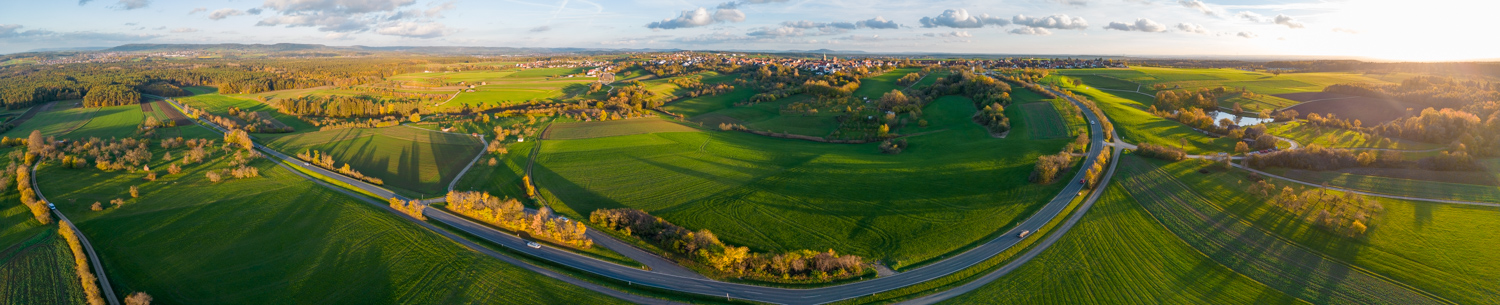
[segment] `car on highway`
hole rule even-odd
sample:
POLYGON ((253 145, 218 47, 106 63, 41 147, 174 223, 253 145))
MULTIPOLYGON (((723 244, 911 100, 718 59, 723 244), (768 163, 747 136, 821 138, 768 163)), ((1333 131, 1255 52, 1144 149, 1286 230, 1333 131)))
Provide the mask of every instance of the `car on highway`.
POLYGON ((50 210, 56 210, 55 205, 51 203, 47 203, 49 204, 47 205, 50 210))
POLYGON ((537 243, 532 241, 528 241, 526 245, 531 248, 537 249, 541 248, 541 245, 537 243))
POLYGON ((1029 230, 1024 230, 1017 235, 1018 238, 1024 238, 1028 236, 1032 232, 1029 230))
POLYGON ((1086 179, 1080 179, 1079 182, 1081 184, 1086 184, 1086 179))

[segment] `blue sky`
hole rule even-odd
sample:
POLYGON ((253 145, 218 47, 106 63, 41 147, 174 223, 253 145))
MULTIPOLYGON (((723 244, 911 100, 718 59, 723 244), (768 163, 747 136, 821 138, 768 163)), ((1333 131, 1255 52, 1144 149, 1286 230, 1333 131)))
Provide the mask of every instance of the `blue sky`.
POLYGON ((824 1, 786 0, 691 1, 517 0, 215 0, 205 1, 137 0, 29 1, 7 0, 0 4, 0 54, 43 48, 111 46, 129 43, 307 43, 379 46, 401 45, 779 50, 835 49, 880 52, 929 52, 1039 54, 1162 55, 1338 55, 1407 60, 1453 60, 1500 57, 1487 39, 1471 36, 1489 26, 1486 14, 1500 7, 1490 1, 1432 0, 1416 2, 1391 0, 1290 1, 1200 0, 824 1))

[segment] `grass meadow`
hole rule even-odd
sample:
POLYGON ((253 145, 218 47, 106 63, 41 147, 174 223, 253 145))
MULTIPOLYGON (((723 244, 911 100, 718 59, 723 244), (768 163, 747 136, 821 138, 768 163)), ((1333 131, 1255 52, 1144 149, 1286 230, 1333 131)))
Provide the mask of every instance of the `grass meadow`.
MULTIPOLYGON (((908 138, 910 147, 900 155, 880 154, 875 143, 856 145, 819 143, 759 136, 740 132, 657 133, 574 140, 545 140, 533 174, 538 184, 561 199, 552 205, 569 217, 586 217, 594 209, 629 207, 642 209, 689 228, 712 230, 727 243, 748 246, 757 251, 808 249, 828 249, 883 260, 897 268, 922 262, 981 241, 1023 219, 1058 192, 1063 184, 1035 185, 1026 181, 1038 156, 1057 152, 1068 140, 1029 140, 1024 116, 1019 109, 1008 110, 1018 128, 1007 139, 994 139, 969 119, 975 109, 967 98, 952 97, 934 101, 925 112, 933 128, 947 130, 908 138)), ((507 166, 524 166, 524 159, 507 156, 507 166)))
POLYGON ((1161 224, 1117 183, 1112 183, 1078 224, 1052 246, 1018 269, 974 291, 949 300, 946 304, 1280 304, 1306 303, 1236 272, 1214 261, 1177 237, 1161 224))
POLYGON ((1062 118, 1054 108, 1052 104, 1047 102, 1035 102, 1018 105, 1026 112, 1028 119, 1028 123, 1032 124, 1030 130, 1032 139, 1046 139, 1065 138, 1069 137, 1069 133, 1068 126, 1064 124, 1062 118))
MULTIPOLYGON (((910 73, 916 73, 922 70, 919 68, 898 68, 888 72, 877 76, 861 79, 860 86, 852 95, 856 97, 867 97, 872 100, 878 99, 883 95, 893 90, 903 89, 903 87, 896 84, 897 80, 910 73)), ((937 78, 933 78, 934 83, 937 78)))
MULTIPOLYGON (((1495 303, 1494 295, 1500 294, 1500 287, 1492 284, 1500 280, 1500 266, 1484 263, 1500 259, 1500 252, 1493 251, 1491 245, 1500 244, 1500 235, 1473 232, 1494 232, 1500 229, 1500 208, 1457 205, 1378 198, 1384 210, 1369 223, 1369 229, 1363 237, 1351 238, 1333 234, 1309 224, 1314 216, 1311 211, 1300 215, 1285 212, 1280 208, 1266 204, 1265 200, 1245 192, 1250 180, 1245 171, 1198 173, 1203 165, 1198 162, 1161 163, 1158 171, 1172 177, 1186 188, 1176 188, 1175 196, 1202 198, 1197 203, 1211 202, 1213 206, 1244 223, 1253 224, 1257 231, 1263 231, 1324 257, 1399 282, 1447 301, 1466 304, 1495 303)), ((1275 181, 1278 186, 1287 186, 1289 182, 1275 181)), ((1339 282, 1350 281, 1353 277, 1347 276, 1339 282)))
POLYGON ((575 122, 551 124, 544 138, 551 140, 583 139, 638 134, 664 132, 695 132, 699 130, 655 117, 634 119, 607 121, 575 122))
POLYGON ((1337 171, 1314 171, 1274 168, 1267 171, 1271 173, 1316 184, 1320 184, 1372 193, 1423 198, 1485 202, 1500 202, 1500 187, 1495 186, 1495 177, 1482 177, 1486 175, 1494 175, 1481 172, 1451 172, 1411 170, 1407 172, 1449 176, 1456 179, 1431 179, 1437 181, 1410 179, 1415 177, 1394 177, 1337 171), (1476 184, 1489 182, 1489 185, 1476 184))
POLYGON ((1153 85, 1165 85, 1169 88, 1180 88, 1190 90, 1223 86, 1232 89, 1243 89, 1259 94, 1253 98, 1235 95, 1220 100, 1220 106, 1228 108, 1237 102, 1247 110, 1275 109, 1295 105, 1299 102, 1270 95, 1303 92, 1316 92, 1331 84, 1361 82, 1382 83, 1399 82, 1413 75, 1407 74, 1365 74, 1330 72, 1308 73, 1287 73, 1276 75, 1269 73, 1231 69, 1192 69, 1136 67, 1128 69, 1089 69, 1059 70, 1059 74, 1077 77, 1092 86, 1109 89, 1136 91, 1139 83, 1139 90, 1148 94, 1154 94, 1153 85))
POLYGON ((274 107, 254 100, 216 94, 206 94, 189 97, 179 98, 176 100, 187 106, 204 110, 219 116, 236 119, 228 114, 230 108, 235 107, 245 111, 265 112, 281 123, 294 128, 296 133, 316 131, 318 128, 294 116, 283 114, 274 107))
POLYGON ((1114 125, 1119 136, 1132 144, 1149 143, 1177 147, 1186 144, 1185 149, 1189 154, 1207 154, 1213 152, 1232 152, 1236 140, 1225 137, 1213 138, 1206 135, 1178 122, 1165 119, 1145 111, 1153 101, 1149 97, 1126 93, 1118 95, 1092 88, 1073 87, 1067 89, 1096 102, 1114 125))
POLYGON ((446 193, 448 184, 485 146, 476 139, 467 135, 451 134, 405 126, 395 126, 382 128, 354 128, 281 135, 274 134, 262 135, 263 144, 291 155, 311 149, 332 155, 339 167, 346 163, 352 168, 366 175, 383 179, 387 188, 407 195, 434 196, 446 193))
POLYGON ((252 164, 260 168, 263 177, 213 183, 204 178, 204 172, 227 167, 226 160, 188 166, 182 174, 164 175, 155 182, 142 181, 139 174, 44 167, 38 174, 40 189, 74 219, 99 252, 117 293, 147 291, 161 304, 402 303, 586 304, 619 303, 613 299, 521 269, 475 252, 374 206, 321 187, 263 159, 252 164), (91 212, 90 203, 127 197, 124 206, 91 212), (132 185, 140 185, 141 197, 131 199, 125 190, 132 185))
POLYGON ((1362 133, 1341 128, 1325 127, 1310 125, 1303 121, 1267 123, 1267 131, 1274 135, 1293 140, 1305 146, 1316 145, 1332 148, 1373 148, 1411 150, 1424 150, 1444 147, 1439 145, 1362 133))

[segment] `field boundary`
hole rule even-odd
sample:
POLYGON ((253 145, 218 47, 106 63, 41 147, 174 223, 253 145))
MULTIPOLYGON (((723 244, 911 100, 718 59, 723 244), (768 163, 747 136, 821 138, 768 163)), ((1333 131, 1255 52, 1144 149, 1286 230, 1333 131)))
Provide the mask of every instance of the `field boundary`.
POLYGON ((33 107, 11 122, 9 124, 12 126, 18 126, 24 123, 33 117, 38 113, 49 110, 57 103, 61 101, 55 101, 33 107))

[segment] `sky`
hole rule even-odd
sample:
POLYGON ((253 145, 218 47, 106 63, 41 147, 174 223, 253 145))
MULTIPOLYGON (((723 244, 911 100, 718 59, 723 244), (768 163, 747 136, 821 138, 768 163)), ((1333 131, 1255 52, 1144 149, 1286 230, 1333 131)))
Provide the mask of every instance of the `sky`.
POLYGON ((1500 58, 1488 14, 1500 10, 1500 1, 1427 0, 1419 1, 1385 0, 1007 0, 1003 1, 787 0, 617 0, 196 0, 0 0, 0 54, 48 48, 105 47, 134 43, 312 43, 329 45, 404 46, 568 47, 593 48, 723 50, 834 50, 882 52, 1160 56, 1349 56, 1388 60, 1441 61, 1500 58))

